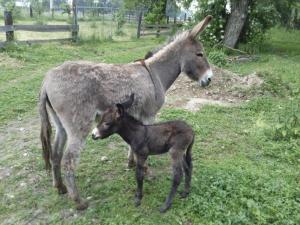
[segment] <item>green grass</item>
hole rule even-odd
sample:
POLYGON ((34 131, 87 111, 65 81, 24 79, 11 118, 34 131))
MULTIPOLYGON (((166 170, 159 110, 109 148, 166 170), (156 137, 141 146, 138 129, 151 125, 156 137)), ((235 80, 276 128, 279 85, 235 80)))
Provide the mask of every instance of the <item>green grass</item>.
POLYGON ((56 224, 214 224, 300 224, 300 139, 274 141, 273 129, 280 116, 289 116, 299 102, 296 90, 300 85, 299 66, 299 32, 294 31, 284 35, 282 30, 274 29, 271 33, 271 39, 266 42, 266 49, 260 54, 257 61, 230 65, 226 68, 244 75, 255 72, 267 74, 268 88, 280 89, 280 83, 270 82, 279 78, 292 87, 293 97, 287 92, 281 94, 265 95, 235 107, 206 106, 200 111, 195 113, 176 109, 163 109, 159 120, 183 119, 193 126, 196 133, 196 141, 193 149, 194 169, 191 195, 183 201, 176 196, 173 206, 166 214, 160 214, 158 208, 163 202, 170 188, 170 161, 167 156, 149 158, 149 163, 156 179, 146 179, 144 187, 145 192, 141 207, 135 208, 133 202, 135 185, 134 172, 126 170, 127 147, 119 137, 114 136, 106 140, 95 142, 89 138, 78 169, 77 181, 82 195, 89 198, 90 206, 85 212, 75 212, 73 203, 64 196, 58 196, 51 186, 51 179, 43 169, 43 164, 38 136, 39 125, 35 106, 42 77, 47 70, 67 60, 75 60, 80 59, 118 63, 128 62, 143 56, 145 52, 159 43, 154 39, 147 39, 118 42, 89 43, 77 45, 64 44, 60 45, 54 44, 25 47, 13 47, 4 53, 9 63, 1 67, 0 86, 0 132, 5 138, 1 145, 0 152, 1 156, 0 168, 10 168, 11 175, 0 181, 0 220, 5 224, 43 223, 56 224), (101 162, 101 156, 107 156, 111 162, 101 162), (28 130, 24 133, 19 131, 20 126, 28 130))

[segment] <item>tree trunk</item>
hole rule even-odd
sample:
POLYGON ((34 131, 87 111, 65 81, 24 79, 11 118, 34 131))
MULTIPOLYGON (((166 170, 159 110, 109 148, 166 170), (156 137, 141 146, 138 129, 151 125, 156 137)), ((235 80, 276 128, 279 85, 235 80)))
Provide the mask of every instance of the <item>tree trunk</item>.
POLYGON ((232 0, 231 3, 231 13, 226 25, 224 39, 224 44, 229 47, 234 48, 236 45, 241 32, 246 20, 247 16, 248 7, 250 0, 232 0))
POLYGON ((32 19, 33 15, 33 10, 31 4, 30 5, 30 16, 32 19))

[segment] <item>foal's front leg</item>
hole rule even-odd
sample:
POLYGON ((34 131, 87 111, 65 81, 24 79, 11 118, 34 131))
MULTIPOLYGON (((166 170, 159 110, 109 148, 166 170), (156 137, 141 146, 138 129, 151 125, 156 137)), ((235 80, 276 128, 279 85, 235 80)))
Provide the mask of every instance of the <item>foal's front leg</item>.
POLYGON ((143 196, 143 188, 144 170, 144 164, 147 158, 146 156, 136 155, 137 161, 136 169, 136 173, 137 189, 135 195, 135 206, 137 207, 141 204, 141 200, 143 196))

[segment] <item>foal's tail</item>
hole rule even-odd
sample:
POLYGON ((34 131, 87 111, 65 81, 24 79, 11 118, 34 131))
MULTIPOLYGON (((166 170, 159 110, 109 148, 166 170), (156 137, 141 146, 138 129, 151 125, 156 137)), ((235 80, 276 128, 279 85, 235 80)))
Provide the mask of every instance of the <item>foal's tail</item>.
POLYGON ((51 169, 51 165, 50 160, 52 150, 51 147, 51 135, 52 131, 51 124, 49 120, 48 112, 47 111, 46 104, 48 103, 50 107, 51 107, 46 91, 43 87, 42 89, 39 98, 39 110, 41 121, 41 128, 40 137, 42 145, 43 153, 43 157, 45 162, 45 166, 46 170, 50 170, 51 169))
POLYGON ((193 137, 192 141, 188 147, 185 155, 185 160, 189 168, 193 167, 192 166, 192 149, 194 142, 195 135, 193 135, 193 137))

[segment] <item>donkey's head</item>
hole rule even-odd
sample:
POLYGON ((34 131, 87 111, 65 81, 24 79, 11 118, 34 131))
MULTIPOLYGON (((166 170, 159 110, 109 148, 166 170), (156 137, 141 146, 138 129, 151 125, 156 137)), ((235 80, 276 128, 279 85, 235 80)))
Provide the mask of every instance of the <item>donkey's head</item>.
POLYGON ((97 127, 93 129, 92 133, 92 137, 94 140, 106 138, 115 133, 118 132, 122 125, 122 122, 125 118, 127 114, 125 110, 129 108, 132 106, 134 99, 134 94, 132 94, 128 100, 124 102, 108 108, 109 109, 106 109, 102 116, 101 120, 97 126, 97 127))
POLYGON ((187 34, 186 38, 182 41, 181 58, 181 71, 189 76, 193 80, 198 81, 201 86, 205 87, 209 84, 213 75, 212 71, 205 54, 202 44, 197 41, 197 36, 204 30, 211 20, 213 16, 208 16, 199 23, 187 34))

